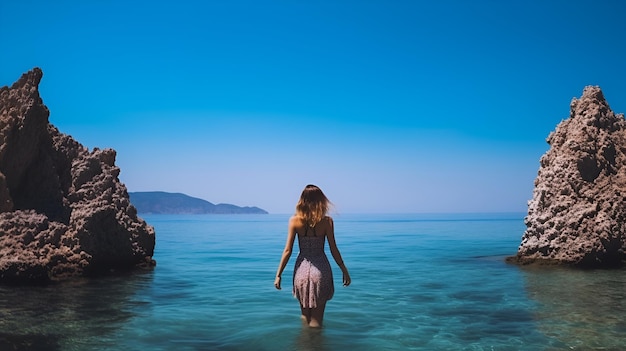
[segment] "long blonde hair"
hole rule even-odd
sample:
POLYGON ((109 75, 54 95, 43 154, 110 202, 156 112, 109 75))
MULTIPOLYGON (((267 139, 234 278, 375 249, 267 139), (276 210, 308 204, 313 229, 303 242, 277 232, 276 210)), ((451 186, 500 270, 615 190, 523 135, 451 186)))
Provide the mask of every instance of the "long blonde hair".
POLYGON ((326 216, 327 213, 331 204, 320 188, 309 183, 304 189, 296 206, 296 215, 304 219, 305 224, 313 227, 326 216))

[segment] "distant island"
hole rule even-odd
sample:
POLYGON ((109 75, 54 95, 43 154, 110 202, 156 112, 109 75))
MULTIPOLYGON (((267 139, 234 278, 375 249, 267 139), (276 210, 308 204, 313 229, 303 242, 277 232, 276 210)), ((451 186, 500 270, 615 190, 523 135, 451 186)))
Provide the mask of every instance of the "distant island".
POLYGON ((230 204, 214 204, 205 200, 193 197, 180 193, 172 193, 157 191, 151 192, 129 192, 130 200, 139 213, 160 214, 267 214, 268 212, 257 207, 241 207, 230 204))

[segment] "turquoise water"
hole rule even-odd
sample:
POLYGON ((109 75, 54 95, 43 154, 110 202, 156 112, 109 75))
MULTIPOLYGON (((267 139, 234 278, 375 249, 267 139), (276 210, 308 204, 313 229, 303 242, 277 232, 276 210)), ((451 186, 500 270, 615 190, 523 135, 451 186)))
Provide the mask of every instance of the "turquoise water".
MULTIPOLYGON (((145 216, 157 231, 156 268, 152 271, 44 287, 0 287, 0 350, 595 350, 626 350, 626 275, 624 270, 602 271, 576 271, 565 269, 530 269, 504 264, 504 257, 515 253, 524 229, 523 214, 478 215, 335 215, 336 237, 354 283, 348 288, 341 287, 339 269, 333 264, 336 286, 335 297, 328 303, 323 330, 310 330, 300 324, 298 303, 291 295, 291 279, 283 279, 283 291, 273 289, 273 279, 284 243, 288 215, 180 216, 145 216)), ((290 277, 297 252, 297 247, 284 275, 290 277)))

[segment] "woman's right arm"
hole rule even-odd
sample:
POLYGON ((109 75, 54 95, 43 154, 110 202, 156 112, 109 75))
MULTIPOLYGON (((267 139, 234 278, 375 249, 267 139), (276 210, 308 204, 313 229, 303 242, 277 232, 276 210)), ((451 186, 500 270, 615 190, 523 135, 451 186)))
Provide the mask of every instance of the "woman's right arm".
POLYGON ((296 233, 295 228, 295 219, 292 217, 289 222, 287 239, 281 258, 278 269, 276 274, 275 281, 274 285, 276 289, 281 290, 281 276, 291 256, 296 233))
POLYGON ((329 228, 326 234, 329 245, 330 251, 335 261, 338 265, 342 271, 343 275, 343 285, 348 287, 351 283, 351 279, 348 271, 343 261, 342 257, 336 244, 334 233, 334 224, 332 218, 328 216, 329 224, 329 228))

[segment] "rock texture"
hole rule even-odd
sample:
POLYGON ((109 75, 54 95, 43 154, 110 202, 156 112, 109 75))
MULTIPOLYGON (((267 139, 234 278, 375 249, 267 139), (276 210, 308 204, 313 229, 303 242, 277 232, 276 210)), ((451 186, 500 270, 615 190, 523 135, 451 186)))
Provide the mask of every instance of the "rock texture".
POLYGON ((0 281, 21 283, 44 282, 78 276, 96 275, 115 270, 154 264, 152 258, 155 242, 154 229, 137 216, 137 212, 130 202, 126 188, 118 179, 120 169, 115 166, 116 152, 111 149, 95 149, 91 152, 69 136, 61 133, 48 122, 49 112, 39 95, 38 86, 43 72, 36 68, 25 74, 10 87, 0 87, 0 281))
POLYGON ((587 86, 580 99, 572 99, 569 118, 561 122, 547 138, 550 148, 541 159, 532 199, 529 203, 527 216, 525 222, 527 227, 517 254, 508 261, 519 263, 562 264, 586 267, 610 267, 622 265, 626 259, 626 203, 624 197, 626 193, 626 122, 623 114, 615 114, 609 107, 599 87, 587 86))

